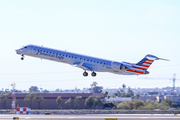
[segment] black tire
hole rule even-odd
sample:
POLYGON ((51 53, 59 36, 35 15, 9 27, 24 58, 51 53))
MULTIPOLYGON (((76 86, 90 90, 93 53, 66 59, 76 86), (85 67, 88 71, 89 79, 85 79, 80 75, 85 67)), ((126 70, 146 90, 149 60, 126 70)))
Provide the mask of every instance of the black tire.
POLYGON ((22 60, 24 60, 23 56, 21 59, 22 60))
POLYGON ((85 76, 88 76, 88 74, 89 73, 85 72, 84 71, 83 76, 87 77, 85 76))
POLYGON ((96 73, 94 72, 93 71, 91 75, 94 77, 96 76, 96 73))

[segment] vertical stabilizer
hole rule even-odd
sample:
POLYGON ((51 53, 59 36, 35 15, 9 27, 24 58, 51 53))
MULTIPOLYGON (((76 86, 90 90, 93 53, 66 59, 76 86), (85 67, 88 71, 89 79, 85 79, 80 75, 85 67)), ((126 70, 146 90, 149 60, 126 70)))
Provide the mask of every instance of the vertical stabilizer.
POLYGON ((147 55, 140 61, 136 64, 134 64, 136 65, 131 68, 135 68, 143 70, 147 70, 154 61, 154 60, 158 60, 159 58, 153 55, 147 54, 149 55, 147 55), (138 68, 138 66, 139 66, 139 67, 138 68))

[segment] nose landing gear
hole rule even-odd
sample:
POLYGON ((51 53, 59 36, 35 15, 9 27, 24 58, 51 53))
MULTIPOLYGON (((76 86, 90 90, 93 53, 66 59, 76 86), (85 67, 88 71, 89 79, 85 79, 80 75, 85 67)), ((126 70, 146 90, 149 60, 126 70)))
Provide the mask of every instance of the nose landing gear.
POLYGON ((22 54, 21 60, 24 60, 24 55, 22 54))

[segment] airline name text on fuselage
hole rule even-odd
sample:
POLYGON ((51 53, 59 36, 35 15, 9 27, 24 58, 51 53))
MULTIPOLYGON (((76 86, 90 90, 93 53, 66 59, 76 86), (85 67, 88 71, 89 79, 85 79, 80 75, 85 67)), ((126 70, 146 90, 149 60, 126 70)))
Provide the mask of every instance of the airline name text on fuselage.
POLYGON ((65 58, 59 55, 57 54, 59 53, 53 54, 49 53, 45 53, 41 51, 38 51, 38 54, 52 57, 57 58, 61 60, 65 58))

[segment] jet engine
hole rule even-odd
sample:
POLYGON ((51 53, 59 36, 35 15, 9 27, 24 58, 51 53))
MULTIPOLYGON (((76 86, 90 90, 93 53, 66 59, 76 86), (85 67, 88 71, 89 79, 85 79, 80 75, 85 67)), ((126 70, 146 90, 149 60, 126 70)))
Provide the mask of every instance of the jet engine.
POLYGON ((114 71, 118 71, 121 70, 129 68, 128 67, 121 63, 117 62, 112 62, 112 67, 114 71))

